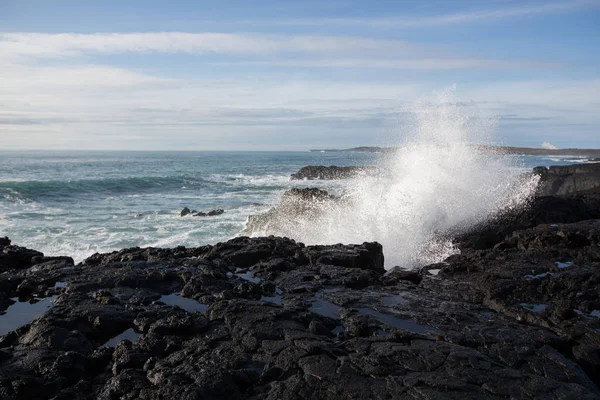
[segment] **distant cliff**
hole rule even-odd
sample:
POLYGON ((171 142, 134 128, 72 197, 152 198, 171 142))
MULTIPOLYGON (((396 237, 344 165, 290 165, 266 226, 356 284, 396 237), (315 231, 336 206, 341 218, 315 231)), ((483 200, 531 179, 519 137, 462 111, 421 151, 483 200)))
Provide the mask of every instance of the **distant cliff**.
MULTIPOLYGON (((600 149, 579 149, 575 148, 563 149, 551 149, 533 148, 521 147, 499 146, 477 146, 485 150, 502 152, 510 154, 537 155, 548 155, 583 156, 600 157, 600 149)), ((392 152, 398 150, 398 147, 386 147, 364 146, 345 149, 311 149, 310 152, 370 152, 374 153, 383 152, 392 152)))

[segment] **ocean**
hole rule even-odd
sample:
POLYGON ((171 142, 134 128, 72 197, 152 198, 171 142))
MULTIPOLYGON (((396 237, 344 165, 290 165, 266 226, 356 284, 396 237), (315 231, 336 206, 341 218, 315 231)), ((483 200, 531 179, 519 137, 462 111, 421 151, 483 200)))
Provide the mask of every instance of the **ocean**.
MULTIPOLYGON (((0 236, 9 236, 15 244, 42 251, 47 255, 69 255, 78 262, 96 252, 106 252, 134 246, 147 247, 201 246, 227 240, 240 234, 249 215, 261 213, 278 203, 283 192, 293 187, 319 187, 337 193, 347 190, 347 183, 340 181, 292 181, 289 176, 305 165, 379 165, 386 154, 351 152, 136 152, 50 151, 2 151, 0 155, 0 236), (179 216, 184 207, 203 212, 219 208, 225 211, 222 215, 207 217, 179 216)), ((538 165, 559 165, 585 161, 566 157, 521 156, 509 161, 517 168, 525 170, 538 165)), ((323 241, 343 242, 345 238, 356 239, 361 236, 334 235, 323 241)), ((361 241, 379 239, 376 234, 361 241)))

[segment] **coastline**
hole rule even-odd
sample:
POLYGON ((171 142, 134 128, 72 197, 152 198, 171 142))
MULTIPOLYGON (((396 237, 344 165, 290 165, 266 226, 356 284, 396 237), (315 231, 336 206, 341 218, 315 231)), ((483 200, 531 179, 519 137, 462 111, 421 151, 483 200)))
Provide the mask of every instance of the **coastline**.
MULTIPOLYGON (((508 154, 529 155, 553 156, 577 156, 600 157, 600 149, 581 149, 577 148, 555 149, 530 148, 526 147, 497 146, 474 146, 485 151, 505 153, 508 154)), ((359 147, 344 149, 310 149, 311 152, 368 152, 379 153, 394 152, 398 150, 398 147, 361 146, 359 147)))
MULTIPOLYGON (((5 329, 12 310, 39 306, 29 321, 0 335, 0 394, 2 398, 156 398, 167 396, 214 398, 383 398, 388 396, 439 398, 523 398, 551 396, 591 399, 599 398, 600 284, 600 190, 574 190, 563 196, 538 196, 529 207, 458 237, 461 254, 417 270, 383 270, 383 253, 380 244, 309 246, 284 238, 240 238, 196 248, 133 248, 92 256, 77 265, 68 257, 50 257, 1 241, 0 308, 5 329)), ((577 175, 577 166, 558 178, 577 175)))

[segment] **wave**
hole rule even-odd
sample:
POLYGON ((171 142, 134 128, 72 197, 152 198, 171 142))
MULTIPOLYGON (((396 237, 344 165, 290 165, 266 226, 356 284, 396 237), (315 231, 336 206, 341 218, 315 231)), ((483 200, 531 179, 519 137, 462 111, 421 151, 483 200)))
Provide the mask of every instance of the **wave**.
POLYGON ((491 142, 490 132, 496 121, 466 114, 450 94, 445 94, 432 103, 417 105, 413 113, 414 121, 404 127, 406 131, 412 128, 412 133, 397 152, 382 160, 380 167, 390 172, 389 176, 359 179, 347 182, 346 192, 347 200, 326 205, 316 217, 310 213, 304 218, 290 218, 286 216, 268 226, 264 231, 250 233, 256 236, 271 234, 290 237, 308 244, 359 243, 366 241, 379 241, 383 246, 387 267, 399 266, 413 268, 441 261, 458 250, 452 244, 453 237, 460 232, 487 221, 500 213, 524 205, 533 195, 538 178, 522 172, 518 157, 481 151, 473 144, 491 142))
POLYGON ((99 195, 104 196, 136 193, 159 192, 181 188, 196 189, 216 184, 214 182, 198 178, 179 176, 173 177, 137 177, 96 179, 31 181, 6 181, 0 182, 0 196, 10 202, 22 202, 49 199, 61 199, 91 195, 99 195))
POLYGON ((0 181, 0 201, 22 204, 47 200, 62 200, 94 196, 109 198, 117 196, 136 196, 142 194, 162 193, 168 196, 176 192, 179 199, 183 192, 196 194, 200 189, 205 196, 235 195, 236 192, 249 190, 257 193, 268 192, 286 187, 290 185, 289 175, 274 175, 210 174, 201 178, 184 175, 158 177, 154 176, 93 179, 63 180, 19 180, 15 179, 0 181))

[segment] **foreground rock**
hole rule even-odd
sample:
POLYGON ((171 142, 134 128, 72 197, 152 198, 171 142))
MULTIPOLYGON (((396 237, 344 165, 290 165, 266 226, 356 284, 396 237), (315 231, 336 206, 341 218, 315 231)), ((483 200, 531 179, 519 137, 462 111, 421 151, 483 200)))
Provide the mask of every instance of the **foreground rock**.
POLYGON ((594 163, 592 164, 570 165, 564 166, 538 167, 534 169, 534 173, 540 175, 540 186, 538 192, 538 196, 558 196, 569 195, 596 189, 600 189, 600 163, 594 163))
MULTIPOLYGON (((212 246, 167 249, 135 248, 94 255, 76 266, 67 259, 28 258, 28 250, 11 246, 5 254, 23 253, 22 264, 8 263, 0 277, 0 308, 9 312, 0 318, 0 326, 9 326, 12 306, 36 306, 28 303, 11 304, 16 297, 54 298, 53 306, 23 325, 13 326, 0 340, 0 399, 164 399, 339 399, 600 399, 600 318, 600 226, 598 220, 554 223, 550 212, 546 224, 528 228, 516 227, 496 242, 477 250, 465 238, 462 254, 418 271, 394 271, 385 275, 380 244, 308 246, 283 238, 239 238, 212 246)), ((314 196, 333 202, 325 194, 314 191, 314 196)))
POLYGON ((343 167, 335 166, 304 166, 296 173, 291 175, 291 178, 295 180, 314 180, 318 179, 323 180, 332 180, 345 179, 364 176, 374 176, 380 174, 381 170, 377 167, 363 166, 347 166, 343 167))

